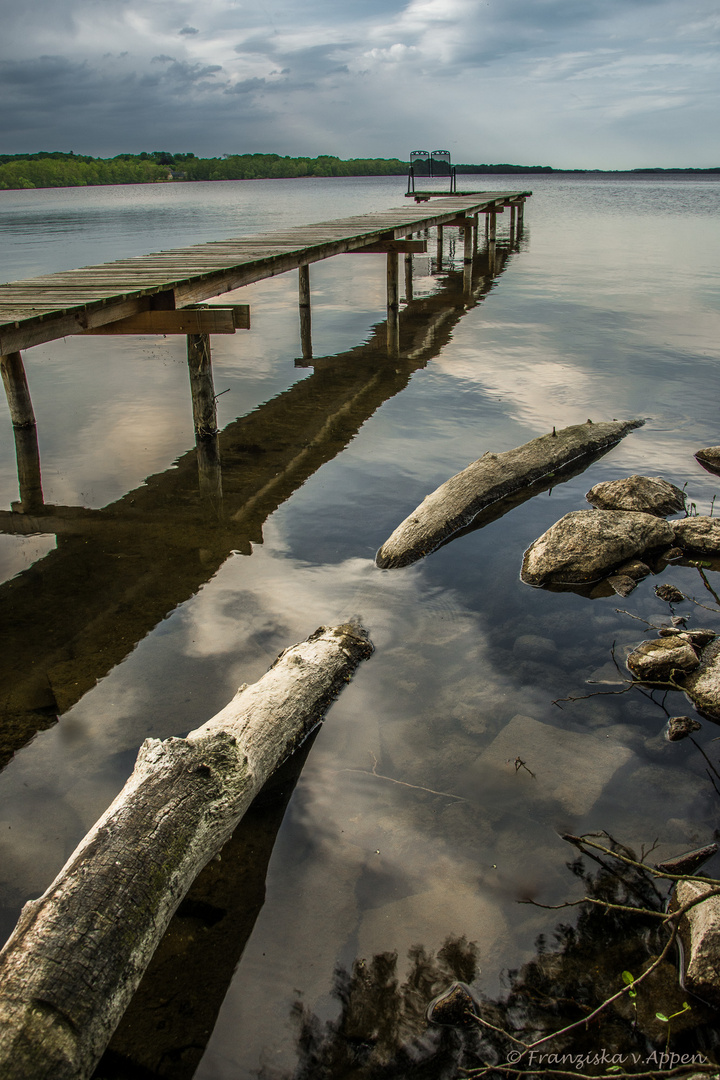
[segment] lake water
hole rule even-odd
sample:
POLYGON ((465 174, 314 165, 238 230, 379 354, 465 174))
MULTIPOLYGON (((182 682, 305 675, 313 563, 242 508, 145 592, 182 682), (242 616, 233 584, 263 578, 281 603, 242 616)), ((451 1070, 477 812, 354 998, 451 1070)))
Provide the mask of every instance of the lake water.
MULTIPOLYGON (((384 255, 346 256, 311 266, 315 366, 301 366, 295 273, 254 285, 231 296, 252 306, 252 329, 212 340, 220 418, 223 506, 200 499, 183 338, 68 338, 26 351, 25 361, 37 419, 44 499, 58 508, 57 534, 0 535, 4 770, 0 774, 0 931, 7 937, 25 900, 39 895, 126 780, 143 738, 182 735, 223 707, 241 683, 257 680, 281 650, 324 624, 359 616, 376 648, 332 708, 299 767, 282 776, 183 905, 98 1076, 162 1076, 220 1080, 404 1076, 436 1054, 435 1076, 451 1076, 473 1048, 422 1019, 428 1000, 457 976, 495 998, 560 922, 559 914, 517 902, 529 898, 551 905, 583 892, 567 865, 577 854, 558 834, 605 830, 638 852, 658 841, 657 861, 714 839, 719 803, 699 747, 717 764, 716 728, 706 720, 696 740, 670 744, 662 737, 667 716, 693 711, 681 695, 586 696, 623 687, 613 661, 646 636, 643 620, 667 622, 672 612, 652 591, 659 579, 714 604, 693 567, 674 565, 626 598, 531 590, 518 579, 523 550, 565 512, 585 507, 584 494, 593 484, 637 472, 666 477, 707 514, 720 484, 693 459, 696 449, 720 443, 720 182, 701 178, 463 177, 464 188, 531 189, 522 237, 512 245, 501 215, 495 278, 478 254, 475 300, 461 306, 462 240, 448 228, 440 267, 432 232, 427 255, 414 257, 414 303, 402 306, 413 353, 390 363, 381 350, 385 301, 384 255), (555 426, 633 416, 648 422, 589 468, 402 570, 379 571, 375 550, 429 491, 485 452, 508 450, 555 426), (108 511, 83 518, 76 507, 108 511)), ((264 181, 0 192, 4 280, 209 240, 380 209, 403 203, 404 179, 390 178, 264 181)), ((0 426, 0 511, 19 498, 13 432, 8 415, 0 426)), ((683 604, 693 626, 719 626, 717 613, 683 604)))

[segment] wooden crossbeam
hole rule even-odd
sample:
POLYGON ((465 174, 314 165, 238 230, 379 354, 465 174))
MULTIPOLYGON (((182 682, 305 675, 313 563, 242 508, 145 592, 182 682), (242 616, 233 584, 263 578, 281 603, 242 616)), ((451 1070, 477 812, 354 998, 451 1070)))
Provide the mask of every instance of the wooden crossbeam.
POLYGON ((354 250, 351 254, 388 253, 403 253, 407 254, 420 253, 425 253, 427 250, 427 241, 423 240, 395 240, 376 243, 354 250))
POLYGON ((182 335, 201 334, 235 334, 236 326, 233 310, 226 308, 216 308, 148 311, 139 313, 130 317, 101 325, 82 332, 85 335, 176 334, 182 335))
POLYGON ((246 304, 230 304, 224 303, 220 305, 200 304, 188 305, 180 311, 200 310, 207 311, 217 311, 219 310, 230 311, 232 314, 234 325, 236 329, 251 329, 250 309, 250 305, 246 304))

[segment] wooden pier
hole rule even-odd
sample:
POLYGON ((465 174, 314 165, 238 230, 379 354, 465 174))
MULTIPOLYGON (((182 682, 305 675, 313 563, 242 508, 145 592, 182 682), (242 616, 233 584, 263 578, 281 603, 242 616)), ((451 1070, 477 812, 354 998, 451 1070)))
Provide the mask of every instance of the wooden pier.
POLYGON ((274 232, 211 242, 42 276, 0 285, 0 368, 18 446, 18 456, 26 465, 21 500, 27 510, 38 501, 32 494, 39 485, 39 466, 32 467, 33 456, 24 445, 35 428, 35 418, 21 351, 39 344, 76 334, 180 334, 186 336, 195 435, 199 441, 217 433, 216 399, 212 373, 210 337, 215 333, 232 333, 251 325, 248 305, 203 303, 257 281, 295 270, 299 272, 299 310, 303 361, 312 361, 310 264, 344 253, 384 253, 387 257, 387 352, 392 358, 400 355, 399 254, 404 253, 407 300, 412 298, 412 254, 427 251, 427 240, 412 237, 436 227, 439 253, 442 249, 443 230, 447 225, 464 229, 464 266, 466 295, 472 294, 472 262, 478 247, 479 215, 486 215, 485 234, 490 254, 494 254, 497 215, 511 208, 510 235, 522 230, 522 210, 529 191, 491 191, 449 196, 424 205, 408 206, 274 232))

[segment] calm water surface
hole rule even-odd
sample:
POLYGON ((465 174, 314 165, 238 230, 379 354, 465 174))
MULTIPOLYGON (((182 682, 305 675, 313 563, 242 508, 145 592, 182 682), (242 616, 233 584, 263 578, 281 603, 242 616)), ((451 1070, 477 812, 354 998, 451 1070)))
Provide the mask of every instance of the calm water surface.
MULTIPOLYGON (((582 697, 621 686, 612 660, 644 637, 642 622, 671 616, 647 579, 628 600, 529 590, 517 577, 524 549, 598 482, 642 471, 683 485, 700 512, 708 512, 720 484, 693 459, 695 449, 720 443, 720 183, 706 180, 532 177, 524 235, 511 249, 503 214, 495 280, 479 255, 475 300, 462 315, 457 291, 463 244, 447 229, 443 265, 437 266, 434 232, 414 265, 414 302, 405 309, 414 352, 389 367, 374 334, 384 317, 384 256, 344 256, 312 267, 314 367, 295 366, 300 350, 294 274, 239 290, 232 299, 252 304, 252 330, 213 340, 221 425, 224 509, 200 499, 182 338, 66 339, 28 350, 25 360, 37 418, 45 502, 58 507, 56 533, 0 536, 6 729, 0 787, 0 921, 7 937, 23 903, 41 892, 128 777, 142 739, 184 734, 224 706, 240 683, 258 679, 281 649, 324 624, 359 615, 377 649, 331 710, 300 771, 282 778, 180 910, 141 1000, 119 1031, 104 1076, 119 1075, 124 1055, 163 1076, 217 1080, 358 1075, 438 1049, 421 1018, 429 997, 458 975, 493 997, 558 923, 557 913, 517 903, 529 897, 550 904, 581 894, 567 866, 575 853, 557 834, 605 829, 637 850, 658 840, 658 860, 713 839, 719 802, 696 745, 666 743, 661 704, 639 694, 582 697), (376 548, 429 491, 487 450, 504 451, 552 428, 586 420, 636 417, 648 422, 590 468, 403 570, 380 572, 373 561, 376 548), (77 506, 108 512, 81 519, 77 506)), ((5 280, 208 240, 400 205, 403 178, 251 182, 0 192, 5 280)), ((13 433, 8 416, 0 428, 0 510, 19 498, 13 433)), ((676 565, 661 578, 710 601, 695 570, 676 565)), ((474 187, 518 190, 518 177, 483 177, 474 187)), ((706 721, 697 742, 716 761, 715 727, 706 721)), ((448 1042, 444 1077, 468 1049, 448 1042)), ((697 608, 691 624, 718 626, 717 615, 697 608)), ((689 711, 684 697, 666 700, 670 715, 689 711)))

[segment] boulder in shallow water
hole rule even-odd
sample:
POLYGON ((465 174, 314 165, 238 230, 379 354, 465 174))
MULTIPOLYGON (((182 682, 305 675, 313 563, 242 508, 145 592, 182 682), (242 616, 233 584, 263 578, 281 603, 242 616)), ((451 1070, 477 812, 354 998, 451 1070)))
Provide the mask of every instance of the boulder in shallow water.
POLYGON ((684 594, 674 586, 669 584, 662 584, 655 587, 654 592, 658 598, 669 603, 679 603, 685 600, 684 594))
POLYGON ((720 518, 705 516, 693 516, 672 523, 674 529, 675 543, 684 549, 688 549, 705 554, 715 554, 720 553, 720 518))
POLYGON ((636 474, 629 477, 597 484, 586 495, 587 500, 596 508, 644 512, 661 517, 669 514, 683 511, 685 507, 685 497, 681 489, 659 477, 649 477, 636 474))
POLYGON ((568 513, 532 544, 525 553, 521 573, 522 580, 532 585, 592 582, 602 578, 625 561, 647 550, 669 544, 673 539, 672 525, 662 519, 647 513, 611 510, 584 510, 568 513))
POLYGON ((701 465, 710 471, 720 473, 720 446, 714 446, 702 449, 695 453, 695 457, 701 465))
POLYGON ((700 730, 702 725, 695 719, 684 714, 683 716, 672 717, 668 721, 666 729, 666 739, 669 741, 679 741, 700 730))
POLYGON ((716 721, 720 721, 720 639, 716 638, 702 652, 699 667, 684 680, 683 685, 684 690, 700 713, 716 721))
MULTIPOLYGON (((680 921, 680 935, 684 945, 685 965, 684 982, 686 989, 715 1007, 720 1007, 720 896, 711 896, 689 909, 680 921)), ((687 903, 712 891, 713 886, 690 879, 679 882, 673 895, 672 910, 676 910, 687 903)))
POLYGON ((691 643, 681 635, 645 641, 627 656, 627 666, 636 678, 650 682, 663 682, 668 680, 674 669, 689 672, 697 668, 700 662, 697 654, 691 643))

